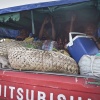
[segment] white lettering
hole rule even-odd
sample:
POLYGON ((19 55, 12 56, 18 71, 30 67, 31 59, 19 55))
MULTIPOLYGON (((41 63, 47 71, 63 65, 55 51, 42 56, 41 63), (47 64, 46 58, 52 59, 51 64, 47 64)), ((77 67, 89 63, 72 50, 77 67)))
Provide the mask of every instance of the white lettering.
POLYGON ((70 100, 74 100, 74 97, 72 96, 70 96, 70 100))
POLYGON ((46 100, 45 97, 46 99, 46 94, 44 92, 38 91, 38 100, 46 100))
POLYGON ((66 99, 65 95, 61 94, 59 94, 57 98, 59 100, 63 100, 61 99, 65 100, 66 100, 66 99))
POLYGON ((11 99, 13 99, 13 92, 15 89, 15 87, 9 86, 11 99))
POLYGON ((4 97, 6 97, 6 93, 7 87, 5 84, 4 89, 4 97))
POLYGON ((0 84, 0 86, 0 97, 1 95, 2 88, 0 84))
POLYGON ((16 97, 17 97, 17 100, 23 100, 23 95, 22 94, 23 93, 23 89, 22 88, 19 88, 17 90, 18 95, 16 97), (18 96, 19 95, 19 96, 18 96))
POLYGON ((93 100, 89 98, 88 98, 88 100, 93 100))
POLYGON ((34 100, 34 92, 35 91, 31 90, 31 99, 29 99, 29 91, 30 90, 26 89, 26 100, 34 100))
POLYGON ((50 93, 50 100, 53 100, 53 93, 50 93))
POLYGON ((80 97, 78 97, 78 100, 82 100, 82 98, 80 97))
MULTIPOLYGON (((26 96, 26 100, 34 100, 35 99, 34 90, 32 90, 26 89, 25 93, 24 94, 24 89, 22 88, 15 88, 17 87, 3 85, 3 87, 0 83, 0 96, 4 96, 6 99, 9 93, 10 100, 11 99, 12 99, 15 97, 15 93, 13 93, 17 91, 17 95, 16 96, 17 100, 24 100, 26 96)), ((57 95, 56 99, 59 100, 67 100, 69 97, 70 100, 74 100, 76 98, 73 96, 69 96, 67 99, 67 96, 63 94, 60 94, 56 95, 58 94, 55 95, 55 94, 51 92, 52 93, 47 94, 49 95, 48 98, 49 96, 49 100, 54 100, 54 95, 56 96, 57 95)), ((45 92, 41 91, 38 91, 38 94, 36 94, 37 96, 37 100, 46 100, 47 99, 46 95, 47 96, 45 92)), ((83 97, 79 96, 78 95, 77 100, 83 100, 83 97)), ((90 98, 86 98, 86 100, 93 100, 90 98)))

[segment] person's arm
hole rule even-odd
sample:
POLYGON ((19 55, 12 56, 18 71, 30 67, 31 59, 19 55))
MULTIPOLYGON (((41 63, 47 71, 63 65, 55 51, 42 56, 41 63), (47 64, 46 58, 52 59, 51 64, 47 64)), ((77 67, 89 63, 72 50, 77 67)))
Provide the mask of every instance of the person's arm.
POLYGON ((43 35, 44 29, 45 24, 48 22, 47 18, 45 18, 42 24, 39 34, 39 39, 41 39, 43 35))
POLYGON ((39 39, 41 39, 43 34, 44 26, 44 24, 42 24, 39 34, 39 39))
MULTIPOLYGON (((94 41, 99 49, 100 49, 100 44, 95 37, 90 35, 90 36, 94 41)), ((88 34, 88 36, 89 36, 89 35, 88 34)))
POLYGON ((53 21, 52 22, 52 17, 51 19, 50 22, 51 20, 52 30, 52 39, 55 40, 55 36, 56 34, 53 21))
POLYGON ((71 19, 70 28, 70 32, 74 31, 73 30, 73 26, 76 16, 74 14, 71 19))

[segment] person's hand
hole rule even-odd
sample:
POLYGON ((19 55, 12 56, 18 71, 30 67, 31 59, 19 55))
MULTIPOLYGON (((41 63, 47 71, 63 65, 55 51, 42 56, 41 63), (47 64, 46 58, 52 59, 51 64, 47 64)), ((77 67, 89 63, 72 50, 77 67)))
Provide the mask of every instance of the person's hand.
POLYGON ((76 17, 75 13, 74 15, 72 15, 71 21, 75 21, 76 17))
POLYGON ((20 35, 16 37, 16 40, 23 40, 27 37, 23 36, 20 35))
POLYGON ((51 25, 53 25, 53 21, 51 16, 50 21, 51 25))
POLYGON ((48 21, 47 17, 46 17, 43 22, 43 26, 44 25, 48 23, 48 21))

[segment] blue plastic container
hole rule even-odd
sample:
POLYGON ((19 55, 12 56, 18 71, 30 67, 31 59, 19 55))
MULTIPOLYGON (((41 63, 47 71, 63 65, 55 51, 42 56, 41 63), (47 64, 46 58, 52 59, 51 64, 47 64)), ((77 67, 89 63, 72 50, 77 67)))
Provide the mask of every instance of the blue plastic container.
MULTIPOLYGON (((74 59, 77 63, 78 63, 81 57, 86 54, 91 55, 96 55, 99 51, 99 50, 95 42, 91 37, 87 36, 83 35, 85 36, 79 35, 75 36, 72 40, 72 36, 69 40, 71 41, 67 44, 67 48, 70 54, 74 59)), ((70 34, 69 36, 71 36, 70 34)))

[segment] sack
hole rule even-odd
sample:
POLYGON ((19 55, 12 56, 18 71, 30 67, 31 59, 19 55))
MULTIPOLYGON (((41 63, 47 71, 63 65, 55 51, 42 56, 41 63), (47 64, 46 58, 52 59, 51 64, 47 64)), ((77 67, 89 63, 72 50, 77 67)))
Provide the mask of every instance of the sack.
POLYGON ((30 47, 37 49, 41 49, 42 47, 42 43, 43 45, 42 41, 31 41, 33 42, 26 41, 28 42, 24 41, 17 41, 10 39, 4 39, 4 42, 3 39, 0 43, 0 55, 8 56, 6 55, 8 55, 8 51, 10 48, 17 47, 29 47, 32 48, 30 47))
POLYGON ((8 50, 13 47, 19 47, 23 46, 16 41, 14 40, 7 40, 9 39, 6 40, 2 42, 0 42, 0 55, 7 56, 8 54, 8 50))
POLYGON ((42 47, 42 50, 52 51, 54 47, 56 50, 57 48, 57 42, 49 40, 45 40, 42 47))
POLYGON ((0 54, 0 68, 11 68, 7 57, 5 56, 1 56, 0 54))
POLYGON ((100 77, 100 56, 93 56, 87 55, 83 55, 80 60, 78 64, 79 64, 80 70, 80 74, 83 75, 95 76, 100 77))
POLYGON ((13 69, 24 70, 38 71, 49 72, 57 72, 71 74, 78 74, 78 67, 75 61, 70 57, 60 53, 52 51, 47 51, 35 49, 20 47, 18 47, 14 48, 16 47, 9 49, 8 54, 9 61, 11 66, 13 69))

